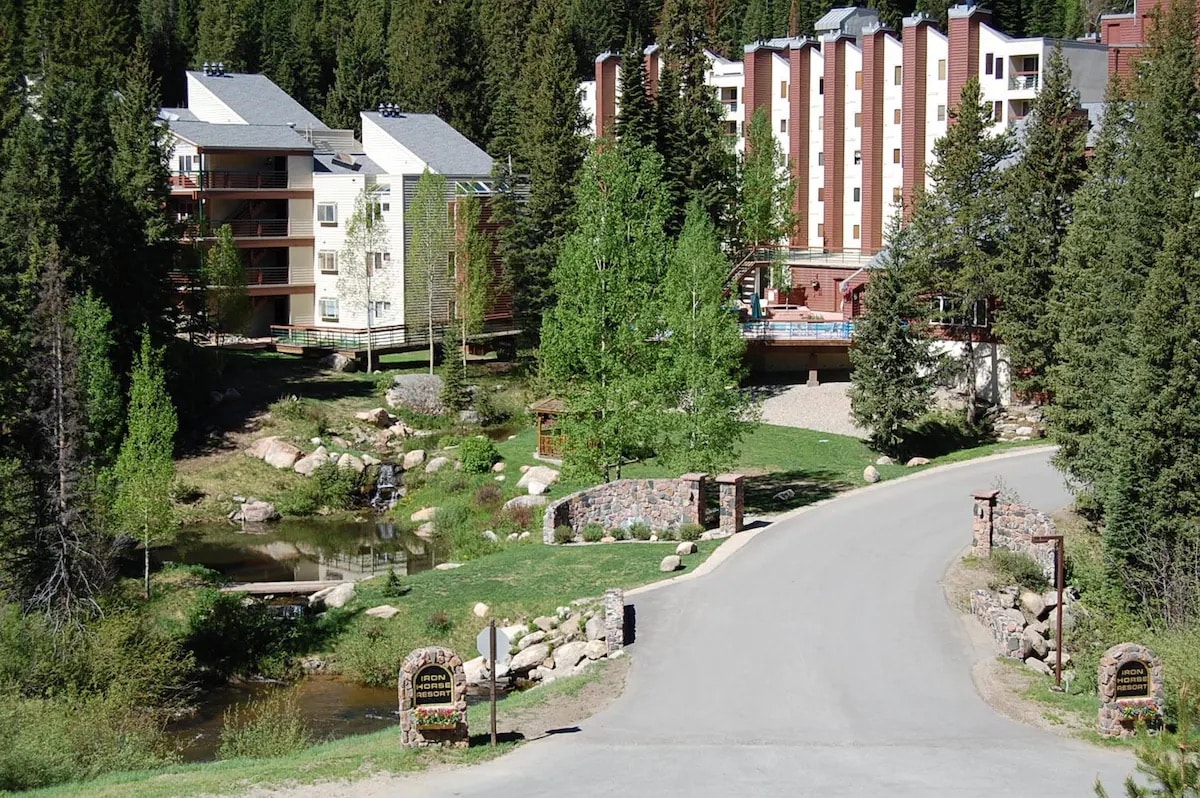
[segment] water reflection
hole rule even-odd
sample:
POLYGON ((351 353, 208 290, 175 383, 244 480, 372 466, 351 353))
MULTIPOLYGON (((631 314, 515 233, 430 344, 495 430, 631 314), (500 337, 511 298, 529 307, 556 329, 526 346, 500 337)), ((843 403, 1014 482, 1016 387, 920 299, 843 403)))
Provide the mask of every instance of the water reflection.
POLYGON ((194 525, 182 528, 173 544, 154 548, 151 553, 152 564, 156 569, 168 562, 206 566, 235 582, 296 581, 354 581, 385 573, 393 569, 401 576, 431 569, 438 562, 434 544, 389 523, 288 520, 265 526, 254 532, 245 532, 225 524, 194 525))

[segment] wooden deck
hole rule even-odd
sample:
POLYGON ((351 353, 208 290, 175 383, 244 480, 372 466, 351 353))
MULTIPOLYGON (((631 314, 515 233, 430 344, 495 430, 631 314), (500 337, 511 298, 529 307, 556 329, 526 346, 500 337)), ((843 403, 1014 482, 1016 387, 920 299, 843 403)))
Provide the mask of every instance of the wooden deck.
POLYGON ((252 595, 309 594, 315 593, 323 589, 332 588, 345 583, 345 579, 336 581, 303 581, 246 583, 229 586, 222 588, 222 592, 231 593, 242 593, 252 595))

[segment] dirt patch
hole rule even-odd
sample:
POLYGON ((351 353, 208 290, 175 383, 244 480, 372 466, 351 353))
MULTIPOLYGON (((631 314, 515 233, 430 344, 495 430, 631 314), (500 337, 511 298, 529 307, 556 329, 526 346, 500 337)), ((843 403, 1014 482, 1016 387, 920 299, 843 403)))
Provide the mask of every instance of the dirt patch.
POLYGON ((607 660, 599 669, 597 676, 584 684, 577 690, 555 692, 537 705, 524 707, 518 710, 502 713, 503 723, 497 722, 505 731, 518 734, 526 741, 532 741, 546 736, 553 731, 572 727, 610 705, 623 691, 629 663, 628 656, 612 660, 607 660))

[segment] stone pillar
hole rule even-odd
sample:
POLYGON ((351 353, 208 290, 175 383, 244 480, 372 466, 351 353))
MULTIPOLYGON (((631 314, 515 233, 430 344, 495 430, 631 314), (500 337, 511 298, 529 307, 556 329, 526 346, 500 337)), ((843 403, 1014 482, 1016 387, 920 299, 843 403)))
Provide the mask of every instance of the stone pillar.
POLYGON ((702 528, 706 526, 705 521, 707 498, 707 473, 696 472, 682 475, 680 479, 683 489, 688 492, 689 502, 683 509, 681 513, 681 524, 694 523, 699 524, 702 528))
POLYGON ((813 387, 819 386, 818 356, 815 352, 809 354, 808 375, 806 386, 813 387))
POLYGON ((740 532, 743 527, 744 499, 744 475, 738 474, 722 474, 716 478, 719 488, 720 522, 720 531, 725 534, 730 535, 740 532))
POLYGON ((1132 643, 1114 645, 1103 654, 1098 667, 1098 689, 1101 705, 1098 714, 1097 733, 1104 737, 1130 737, 1135 735, 1139 725, 1154 729, 1161 727, 1164 697, 1164 670, 1162 660, 1150 648, 1132 643))
POLYGON ((610 655, 624 647, 625 633, 624 626, 625 614, 624 591, 619 588, 606 589, 604 596, 604 614, 607 651, 610 655))
POLYGON ((972 554, 978 557, 989 557, 992 549, 993 517, 999 490, 979 491, 973 494, 974 505, 973 510, 973 541, 972 554))
POLYGON ((406 657, 400 669, 398 684, 401 725, 401 744, 407 747, 467 747, 469 740, 467 720, 466 679, 462 659, 452 650, 435 646, 415 650, 406 657), (430 714, 427 718, 418 717, 422 712, 430 714))

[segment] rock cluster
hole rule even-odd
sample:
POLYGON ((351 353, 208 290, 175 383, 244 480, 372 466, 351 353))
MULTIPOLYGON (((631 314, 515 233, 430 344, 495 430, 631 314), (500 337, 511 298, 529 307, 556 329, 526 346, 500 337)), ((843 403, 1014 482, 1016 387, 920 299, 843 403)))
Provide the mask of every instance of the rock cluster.
POLYGON ((1011 405, 1002 411, 996 418, 994 422, 994 428, 998 439, 1002 441, 1021 441, 1045 438, 1046 432, 1043 412, 1040 407, 1032 406, 1011 405))
MULTIPOLYGON (((1021 590, 1013 586, 1004 588, 997 592, 981 589, 974 590, 971 597, 971 610, 996 641, 1002 656, 1023 661, 1030 668, 1042 674, 1053 674, 1056 645, 1054 627, 1056 622, 1057 592, 1053 590, 1042 593, 1021 590)), ((1075 601, 1077 594, 1070 588, 1064 591, 1063 624, 1064 632, 1069 629, 1076 613, 1075 601)), ((1064 668, 1070 663, 1070 655, 1064 651, 1062 657, 1064 668)))
POLYGON ((428 374, 405 374, 395 376, 392 387, 386 392, 385 398, 389 407, 401 407, 420 414, 437 416, 446 413, 446 408, 442 401, 441 396, 444 385, 441 376, 428 374))

